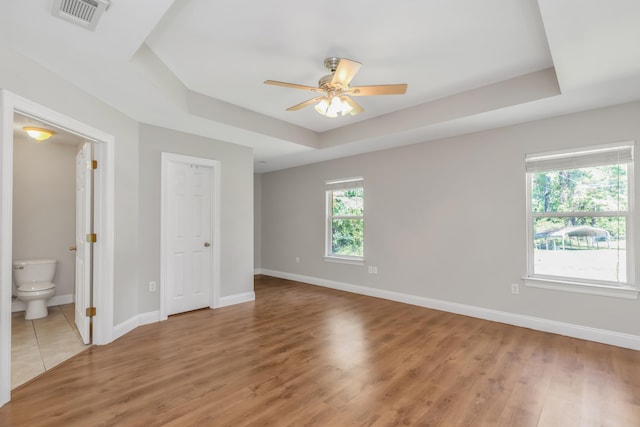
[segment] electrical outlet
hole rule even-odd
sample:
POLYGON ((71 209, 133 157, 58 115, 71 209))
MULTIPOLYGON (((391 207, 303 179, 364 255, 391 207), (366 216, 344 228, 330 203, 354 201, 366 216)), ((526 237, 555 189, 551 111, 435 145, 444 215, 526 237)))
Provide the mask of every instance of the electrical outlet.
POLYGON ((511 284, 511 290, 512 294, 519 294, 519 284, 515 283, 513 284, 511 284))
POLYGON ((373 274, 378 274, 378 270, 377 266, 373 266, 372 269, 373 274))
POLYGON ((149 291, 152 292, 156 292, 157 290, 157 285, 155 281, 150 281, 149 284, 149 291))
POLYGON ((295 258, 296 263, 299 263, 300 262, 300 258, 298 257, 295 258))
POLYGON ((368 266, 368 272, 369 274, 373 274, 373 268, 372 266, 368 266))

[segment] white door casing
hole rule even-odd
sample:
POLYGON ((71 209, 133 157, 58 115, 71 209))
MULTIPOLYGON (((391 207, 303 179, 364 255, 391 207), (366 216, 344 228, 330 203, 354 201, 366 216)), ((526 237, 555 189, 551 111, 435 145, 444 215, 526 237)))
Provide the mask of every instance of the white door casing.
POLYGON ((85 142, 76 157, 76 229, 75 244, 76 248, 75 265, 75 322, 84 343, 88 344, 90 340, 90 318, 86 316, 86 310, 91 304, 91 275, 92 271, 91 260, 91 243, 87 243, 86 235, 92 232, 92 166, 91 143, 85 142))
POLYGON ((99 168, 94 174, 95 199, 94 204, 94 230, 98 235, 98 241, 94 245, 94 304, 98 314, 94 319, 93 332, 93 344, 106 344, 111 342, 114 330, 113 319, 114 232, 114 147, 115 139, 112 135, 50 109, 6 90, 0 89, 0 234, 2 238, 0 242, 0 407, 9 401, 11 393, 11 307, 12 269, 12 220, 13 178, 13 120, 14 113, 26 115, 82 136, 88 140, 95 142, 94 158, 98 161, 99 168))
POLYGON ((162 237, 161 286, 161 319, 166 319, 168 315, 206 307, 216 307, 218 298, 217 278, 219 274, 217 264, 218 233, 216 229, 217 208, 216 191, 218 169, 218 163, 211 160, 163 153, 162 170, 162 192, 161 233, 162 237))

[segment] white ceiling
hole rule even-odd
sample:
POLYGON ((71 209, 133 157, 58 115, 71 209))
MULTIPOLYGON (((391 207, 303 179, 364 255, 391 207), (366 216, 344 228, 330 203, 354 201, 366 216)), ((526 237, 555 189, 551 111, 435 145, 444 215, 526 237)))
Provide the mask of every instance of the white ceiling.
POLYGON ((113 1, 93 32, 50 15, 52 0, 25 0, 0 2, 0 42, 29 57, 136 120, 252 147, 258 173, 332 158, 392 147, 640 99, 640 0, 436 0, 432 1, 400 0, 375 4, 366 0, 307 2, 296 0, 253 1, 171 0, 113 1), (358 116, 328 118, 318 115, 312 107, 289 113, 286 108, 315 96, 310 92, 262 84, 268 79, 315 86, 319 78, 327 73, 322 61, 329 56, 345 57, 364 64, 353 80, 352 85, 408 83, 408 94, 357 98, 366 111, 358 116))

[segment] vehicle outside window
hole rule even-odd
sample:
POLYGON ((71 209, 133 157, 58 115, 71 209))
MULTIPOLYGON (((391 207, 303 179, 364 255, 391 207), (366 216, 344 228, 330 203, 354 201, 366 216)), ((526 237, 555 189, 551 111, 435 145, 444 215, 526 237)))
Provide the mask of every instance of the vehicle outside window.
POLYGON ((542 154, 527 156, 528 221, 529 249, 528 276, 625 287, 630 281, 630 253, 631 197, 630 186, 632 174, 633 145, 628 144, 596 147, 571 152, 542 154))

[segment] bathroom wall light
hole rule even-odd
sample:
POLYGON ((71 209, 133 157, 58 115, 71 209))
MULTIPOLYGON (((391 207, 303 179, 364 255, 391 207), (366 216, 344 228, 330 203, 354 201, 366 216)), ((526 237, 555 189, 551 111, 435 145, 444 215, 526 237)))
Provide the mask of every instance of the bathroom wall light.
POLYGON ((39 142, 40 142, 49 138, 55 134, 53 131, 47 129, 32 127, 26 127, 22 128, 28 133, 28 135, 39 142))

